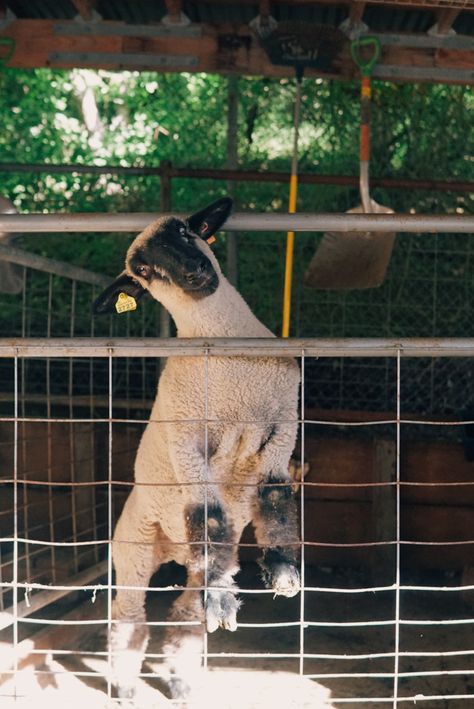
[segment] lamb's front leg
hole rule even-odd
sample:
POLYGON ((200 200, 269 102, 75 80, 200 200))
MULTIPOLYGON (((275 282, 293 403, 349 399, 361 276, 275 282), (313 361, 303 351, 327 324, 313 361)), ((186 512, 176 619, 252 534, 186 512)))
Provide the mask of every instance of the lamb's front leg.
POLYGON ((232 577, 238 572, 237 547, 233 526, 222 506, 213 496, 212 501, 193 504, 188 507, 186 518, 188 537, 190 545, 190 558, 188 564, 188 573, 194 578, 202 580, 202 584, 205 588, 205 613, 207 630, 212 633, 219 627, 232 631, 237 629, 237 613, 240 603, 235 595, 237 587, 232 577))
POLYGON ((289 476, 281 474, 270 474, 258 487, 254 518, 255 533, 257 542, 263 550, 263 555, 259 561, 266 586, 273 589, 277 595, 281 595, 289 597, 296 595, 300 589, 299 573, 297 567, 299 546, 298 537, 298 527, 296 505, 289 476))
POLYGON ((298 518, 296 502, 292 487, 292 481, 288 472, 288 460, 294 444, 294 428, 281 426, 275 430, 260 453, 260 463, 263 476, 257 488, 254 504, 253 522, 257 542, 263 551, 263 555, 259 561, 266 586, 273 589, 277 595, 291 597, 297 594, 300 589, 300 579, 297 567, 300 547, 298 518))

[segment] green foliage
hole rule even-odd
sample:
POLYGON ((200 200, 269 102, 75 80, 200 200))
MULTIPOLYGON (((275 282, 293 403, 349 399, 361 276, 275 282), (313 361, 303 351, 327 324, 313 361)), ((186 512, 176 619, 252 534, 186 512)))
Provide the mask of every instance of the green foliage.
MULTIPOLYGON (((158 166, 162 160, 170 160, 175 166, 224 167, 226 163, 227 79, 218 75, 160 75, 153 72, 59 71, 45 70, 4 70, 0 77, 0 162, 137 166, 158 166)), ((430 279, 443 277, 470 293, 473 278, 468 239, 452 248, 461 250, 462 267, 457 263, 441 277, 440 262, 450 262, 451 237, 428 238, 399 237, 387 284, 373 292, 344 294, 312 292, 301 286, 302 276, 320 236, 307 233, 296 238, 293 334, 444 334, 444 323, 420 316, 440 296, 438 283, 427 286, 430 279), (411 291, 416 282, 430 295, 415 318, 411 291), (447 245, 449 253, 441 254, 441 245, 447 245)), ((473 179, 474 132, 472 128, 473 94, 467 87, 436 85, 398 85, 375 82, 371 172, 373 176, 439 179, 473 179)), ((13 198, 19 211, 71 212, 159 211, 160 187, 158 178, 109 175, 56 174, 46 170, 42 173, 0 173, 0 192, 13 198)), ((304 79, 299 170, 321 174, 358 174, 359 84, 304 79)), ((288 171, 292 157, 294 81, 286 79, 240 78, 238 148, 241 168, 288 171)), ((239 236, 239 287, 259 316, 277 333, 280 326, 285 240, 282 234, 243 234, 239 236)), ((24 236, 24 243, 29 249, 113 276, 122 266, 129 235, 80 235, 24 236)), ((472 201, 465 195, 372 189, 373 198, 399 211, 434 212, 472 211, 472 201)), ((234 192, 238 210, 287 211, 288 186, 264 183, 235 183, 234 192)), ((359 203, 357 190, 322 186, 300 186, 298 210, 318 212, 342 212, 359 203)), ((174 179, 172 197, 174 210, 191 211, 228 190, 225 183, 209 180, 174 179)), ((444 322, 450 334, 462 334, 464 318, 450 318, 447 311, 444 322)), ((217 254, 225 261, 225 242, 219 240, 217 254)), ((462 303, 456 313, 469 310, 462 303)))

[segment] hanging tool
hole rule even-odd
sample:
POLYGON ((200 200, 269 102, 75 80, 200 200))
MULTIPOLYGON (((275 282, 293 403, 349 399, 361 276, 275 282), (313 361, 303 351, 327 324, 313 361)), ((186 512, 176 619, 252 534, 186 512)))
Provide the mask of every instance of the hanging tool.
MULTIPOLYGON (((296 75, 296 90, 294 112, 294 137, 290 183, 289 214, 295 213, 297 196, 298 139, 300 117, 301 97, 301 87, 304 69, 311 68, 333 73, 339 72, 336 60, 348 40, 342 31, 329 25, 296 21, 276 21, 271 15, 256 17, 250 24, 257 35, 261 45, 272 63, 276 65, 294 67, 296 75)), ((290 231, 287 235, 283 305, 283 314, 282 337, 289 337, 294 241, 294 232, 290 231)))
POLYGON ((16 41, 10 37, 0 37, 0 68, 5 66, 12 57, 14 53, 16 45, 16 41))
MULTIPOLYGON (((296 209, 298 182, 298 148, 299 130, 301 106, 301 94, 303 71, 303 67, 298 67, 296 71, 296 89, 294 109, 294 129, 293 148, 290 179, 289 204, 289 213, 294 214, 296 209)), ((289 335, 291 304, 292 278, 293 268, 294 246, 294 232, 290 230, 287 234, 284 284, 283 307, 282 337, 287 338, 289 335)))
MULTIPOLYGON (((395 238, 395 232, 329 232, 324 234, 320 244, 304 276, 304 284, 310 287, 321 289, 364 289, 379 286, 383 282, 391 255, 395 238)), ((363 37, 352 42, 351 47, 352 58, 361 71, 361 103, 360 148, 359 152, 360 162, 359 186, 362 205, 349 210, 348 213, 377 213, 386 214, 393 213, 392 209, 381 205, 370 198, 369 180, 371 98, 371 77, 373 69, 380 55, 380 41, 374 37, 363 37)))

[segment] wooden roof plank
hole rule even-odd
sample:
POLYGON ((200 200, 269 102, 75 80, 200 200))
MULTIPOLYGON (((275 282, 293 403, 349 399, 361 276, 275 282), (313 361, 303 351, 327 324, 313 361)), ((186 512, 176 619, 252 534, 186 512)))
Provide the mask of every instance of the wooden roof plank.
MULTIPOLYGON (((195 71, 276 77, 293 76, 293 69, 272 65, 256 37, 246 25, 235 27, 231 25, 200 25, 198 35, 182 36, 178 43, 173 35, 148 36, 137 31, 137 36, 133 36, 133 25, 128 26, 126 33, 77 34, 76 27, 84 23, 72 21, 60 23, 63 29, 68 26, 74 27, 74 33, 59 32, 56 20, 16 20, 3 29, 3 35, 14 38, 17 47, 8 66, 27 68, 52 66, 60 68, 85 67, 116 69, 153 69, 159 71, 195 71)), ((378 32, 383 48, 382 56, 375 75, 380 78, 414 81, 435 81, 453 83, 474 83, 474 38, 455 35, 431 37, 427 35, 410 33, 396 35, 378 32), (426 70, 414 72, 416 68, 426 70)), ((358 75, 346 43, 336 61, 336 71, 330 75, 308 68, 305 75, 315 77, 352 78, 358 75)), ((118 24, 100 22, 101 26, 118 24)))

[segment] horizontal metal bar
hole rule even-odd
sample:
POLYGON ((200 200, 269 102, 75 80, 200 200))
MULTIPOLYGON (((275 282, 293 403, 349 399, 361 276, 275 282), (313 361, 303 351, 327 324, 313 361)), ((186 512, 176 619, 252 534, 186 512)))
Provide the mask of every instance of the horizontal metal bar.
POLYGON ((124 22, 112 21, 97 21, 87 22, 65 21, 54 24, 54 34, 58 35, 89 36, 110 36, 133 37, 164 38, 170 37, 181 38, 200 38, 202 35, 202 26, 197 24, 189 25, 154 23, 145 25, 139 24, 129 24, 124 22))
MULTIPOLYGON (((18 163, 0 162, 0 172, 12 173, 85 174, 109 174, 129 176, 167 176, 171 178, 211 179, 220 180, 231 180, 247 182, 273 182, 286 184, 289 180, 290 174, 285 172, 275 171, 177 167, 173 165, 143 166, 97 165, 18 163)), ((474 182, 468 181, 428 179, 389 178, 371 177, 371 185, 375 187, 383 187, 391 189, 469 192, 474 192, 474 182)), ((344 187, 359 187, 359 176, 300 173, 298 177, 298 183, 332 185, 344 187)))
POLYGON ((107 339, 103 338, 1 338, 0 343, 0 357, 47 357, 51 358, 68 357, 156 357, 209 355, 214 356, 254 356, 297 357, 302 355, 314 357, 396 357, 400 351, 401 357, 474 357, 474 338, 408 338, 399 340, 383 338, 336 338, 332 339, 302 338, 144 338, 107 339))
MULTIPOLYGON (((61 588, 57 588, 51 591, 45 590, 40 593, 36 594, 30 599, 26 600, 27 594, 25 589, 25 599, 17 604, 16 608, 11 607, 0 613, 0 630, 3 630, 13 624, 16 618, 25 618, 66 595, 71 592, 71 588, 65 587, 61 588)), ((99 578, 107 573, 108 563, 106 560, 94 566, 89 568, 74 576, 76 586, 81 587, 88 585, 93 580, 99 578)), ((34 583, 30 586, 33 590, 34 583)))
POLYGON ((42 256, 14 247, 8 245, 0 244, 0 260, 8 261, 15 264, 82 282, 105 287, 112 281, 109 277, 60 261, 42 256))
POLYGON ((49 53, 49 61, 53 66, 67 64, 78 66, 104 67, 109 66, 116 68, 156 69, 161 68, 190 68, 197 67, 199 63, 199 56, 180 54, 164 54, 112 52, 76 52, 54 51, 49 53))
MULTIPOLYGON (((54 27, 55 35, 80 36, 111 36, 160 38, 167 37, 177 37, 198 38, 202 36, 202 29, 200 25, 168 25, 161 23, 155 23, 147 25, 131 24, 113 21, 75 22, 57 22, 54 27)), ((445 48, 469 50, 474 48, 474 39, 467 35, 430 36, 425 34, 409 33, 378 33, 374 35, 380 40, 382 46, 389 46, 423 48, 445 48)))
POLYGON ((376 78, 385 79, 393 78, 398 79, 405 79, 413 81, 426 81, 442 83, 447 82, 456 82, 469 84, 474 83, 474 70, 452 68, 408 66, 409 65, 399 65, 379 64, 373 68, 372 76, 376 78))
POLYGON ((374 36, 378 38, 382 46, 388 46, 430 49, 441 48, 461 50, 474 50, 474 37, 467 35, 451 34, 443 35, 434 35, 419 33, 390 33, 369 33, 361 36, 374 36))
MULTIPOLYGON (((293 214, 262 214, 238 213, 231 216, 225 224, 225 231, 279 231, 314 232, 337 231, 343 232, 358 231, 426 233, 444 232, 455 233, 474 233, 474 216, 446 215, 376 214, 311 214, 307 213, 293 214)), ((133 232, 140 231, 157 218, 171 216, 167 214, 137 212, 116 214, 98 213, 0 215, 0 231, 33 233, 40 232, 133 232)))

